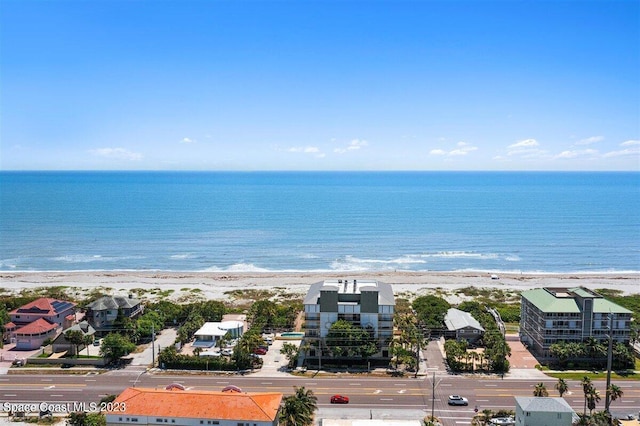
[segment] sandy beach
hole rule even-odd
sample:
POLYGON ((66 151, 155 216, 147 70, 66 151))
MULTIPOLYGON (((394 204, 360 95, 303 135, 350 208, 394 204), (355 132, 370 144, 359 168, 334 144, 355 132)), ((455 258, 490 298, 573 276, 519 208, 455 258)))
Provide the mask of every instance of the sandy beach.
POLYGON ((80 296, 96 290, 109 294, 133 294, 143 299, 152 300, 163 298, 178 301, 211 299, 225 301, 234 301, 242 291, 261 291, 267 298, 304 296, 310 284, 330 278, 363 279, 374 279, 391 284, 397 297, 412 298, 416 296, 437 292, 454 303, 461 299, 460 290, 467 287, 494 288, 515 292, 541 287, 568 287, 583 286, 593 290, 603 288, 619 290, 626 294, 640 293, 640 274, 500 274, 498 279, 492 279, 491 274, 484 272, 408 272, 402 271, 367 273, 317 273, 313 272, 269 273, 230 273, 140 271, 83 271, 79 272, 0 272, 0 287, 5 294, 18 294, 23 291, 56 286, 71 287, 65 291, 80 296))

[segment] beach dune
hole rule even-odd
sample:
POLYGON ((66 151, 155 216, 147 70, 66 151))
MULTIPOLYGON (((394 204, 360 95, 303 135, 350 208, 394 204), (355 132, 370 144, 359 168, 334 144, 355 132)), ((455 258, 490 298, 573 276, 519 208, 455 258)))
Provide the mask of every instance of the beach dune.
POLYGON ((249 290, 262 290, 276 294, 305 295, 310 284, 327 279, 375 279, 392 285, 395 294, 410 297, 429 293, 438 289, 453 296, 464 287, 495 288, 517 292, 538 287, 571 287, 582 286, 594 290, 603 288, 617 290, 627 294, 640 293, 640 274, 594 274, 532 274, 502 273, 497 276, 486 272, 414 272, 402 271, 380 272, 333 272, 327 273, 305 272, 270 273, 235 273, 136 271, 75 271, 71 272, 0 272, 0 288, 7 294, 18 294, 24 290, 61 286, 73 288, 77 294, 97 290, 112 294, 132 293, 148 299, 153 299, 155 295, 174 300, 183 300, 188 296, 225 301, 232 299, 235 292, 249 290))

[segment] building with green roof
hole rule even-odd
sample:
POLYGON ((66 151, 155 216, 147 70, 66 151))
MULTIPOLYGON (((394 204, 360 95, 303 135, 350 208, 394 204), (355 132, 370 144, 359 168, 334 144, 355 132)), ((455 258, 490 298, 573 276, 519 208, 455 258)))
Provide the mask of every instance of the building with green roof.
POLYGON ((534 354, 544 357, 550 356, 549 349, 551 345, 560 341, 571 342, 582 342, 586 339, 592 337, 599 341, 608 340, 610 315, 613 321, 612 335, 614 340, 625 343, 629 343, 632 312, 606 299, 597 293, 584 287, 566 288, 552 287, 524 291, 521 295, 520 339, 528 345, 534 354))

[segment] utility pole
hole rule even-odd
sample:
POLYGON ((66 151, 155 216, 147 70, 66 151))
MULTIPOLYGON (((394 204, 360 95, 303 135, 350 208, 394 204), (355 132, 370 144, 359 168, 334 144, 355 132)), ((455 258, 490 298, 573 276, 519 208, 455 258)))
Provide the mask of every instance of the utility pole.
POLYGON ((609 341, 608 341, 607 364, 606 392, 605 405, 605 412, 610 414, 609 408, 610 408, 611 397, 610 392, 611 379, 612 361, 613 334, 613 315, 610 311, 609 316, 609 331, 608 335, 609 341))
POLYGON ((152 321, 152 368, 156 367, 155 366, 155 331, 154 324, 152 321))
POLYGON ((435 389, 436 385, 435 378, 435 371, 433 372, 432 385, 432 397, 431 416, 431 421, 434 422, 434 415, 435 395, 435 389))

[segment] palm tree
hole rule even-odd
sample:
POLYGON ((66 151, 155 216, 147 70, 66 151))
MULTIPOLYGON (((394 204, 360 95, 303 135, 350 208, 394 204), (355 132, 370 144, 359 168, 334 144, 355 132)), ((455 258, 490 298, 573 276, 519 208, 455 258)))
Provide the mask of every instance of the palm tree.
POLYGON ((301 409, 299 401, 296 399, 295 395, 291 395, 284 398, 284 403, 280 412, 280 421, 282 426, 304 426, 312 424, 313 420, 310 415, 301 409))
POLYGON ((317 409, 317 399, 312 390, 307 390, 303 387, 294 387, 295 393, 284 398, 284 405, 281 410, 280 419, 283 425, 284 426, 307 426, 312 424, 315 410, 317 409))
POLYGON ((589 390, 593 388, 592 382, 590 378, 588 376, 584 376, 581 382, 581 386, 582 385, 585 398, 584 408, 583 415, 586 415, 587 401, 587 395, 589 392, 589 390))
POLYGON ((566 381, 562 378, 559 378, 558 382, 556 383, 555 388, 559 393, 561 398, 568 390, 568 385, 566 381))
POLYGON ((536 385, 534 389, 533 394, 536 397, 546 397, 549 395, 545 385, 543 382, 541 382, 537 384, 536 385))
POLYGON ((601 398, 599 392, 593 387, 591 387, 588 392, 586 396, 587 401, 587 405, 589 409, 591 414, 594 409, 595 409, 597 402, 600 402, 601 398))
POLYGON ((610 384, 607 390, 607 393, 609 397, 611 402, 615 401, 617 399, 622 397, 623 396, 623 392, 619 386, 612 384, 610 384))
POLYGON ((317 398, 312 390, 308 390, 303 386, 301 387, 294 387, 295 393, 296 398, 300 401, 305 410, 312 415, 316 411, 317 407, 317 398))

